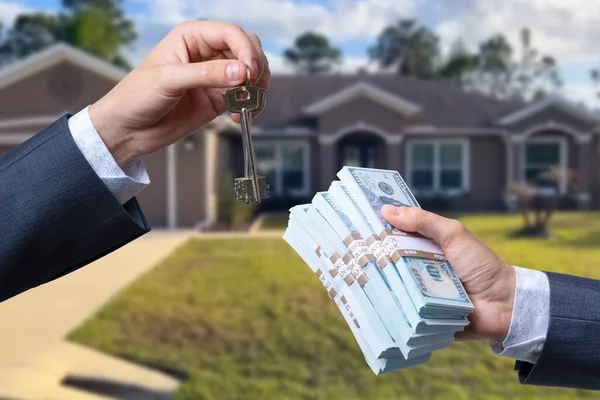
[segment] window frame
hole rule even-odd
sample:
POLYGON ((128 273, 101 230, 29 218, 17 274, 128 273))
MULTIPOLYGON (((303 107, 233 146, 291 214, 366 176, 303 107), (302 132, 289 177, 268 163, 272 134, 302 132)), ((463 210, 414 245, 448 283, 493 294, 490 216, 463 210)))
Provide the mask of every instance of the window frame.
POLYGON ((304 197, 308 196, 311 183, 310 180, 310 144, 308 141, 298 140, 263 140, 255 139, 253 142, 253 148, 255 151, 260 148, 268 147, 274 149, 275 161, 275 171, 276 181, 271 183, 271 193, 276 196, 281 196, 284 194, 283 177, 283 146, 299 146, 304 149, 304 164, 302 172, 304 185, 302 189, 294 189, 287 191, 287 194, 292 197, 304 197))
MULTIPOLYGON (((527 146, 530 144, 559 144, 559 156, 560 158, 558 167, 565 171, 568 167, 568 147, 567 138, 563 137, 541 137, 535 137, 527 138, 523 143, 521 158, 521 175, 523 182, 527 182, 527 171, 528 167, 527 158, 527 146)), ((567 182, 562 182, 560 189, 561 195, 567 192, 567 182)))
POLYGON ((420 194, 435 194, 460 195, 469 192, 470 188, 470 143, 468 139, 409 139, 407 142, 406 167, 408 184, 415 195, 420 194), (460 145, 462 153, 461 168, 461 176, 462 184, 460 189, 441 189, 441 173, 443 170, 441 163, 441 147, 444 145, 460 145), (412 163, 414 147, 420 145, 428 145, 433 146, 433 162, 431 170, 433 171, 433 188, 430 190, 421 190, 413 189, 413 161, 412 163))

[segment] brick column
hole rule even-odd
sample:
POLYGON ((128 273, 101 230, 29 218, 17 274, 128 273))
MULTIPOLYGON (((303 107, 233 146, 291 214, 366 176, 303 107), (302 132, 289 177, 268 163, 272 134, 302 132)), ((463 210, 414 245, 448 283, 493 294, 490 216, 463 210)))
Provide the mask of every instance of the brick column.
POLYGON ((524 178, 523 173, 524 165, 523 165, 525 153, 525 143, 520 139, 515 139, 513 138, 510 142, 512 149, 511 165, 510 166, 511 170, 512 182, 515 183, 523 182, 524 178))
POLYGON ((402 136, 394 136, 385 141, 385 169, 388 169, 400 172, 404 177, 405 169, 405 165, 406 155, 402 154, 402 136))
POLYGON ((576 173, 578 180, 578 198, 579 208, 584 209, 590 209, 591 193, 592 188, 591 185, 591 175, 593 172, 591 169, 591 159, 593 150, 592 141, 593 137, 590 135, 586 135, 577 139, 576 144, 578 148, 577 153, 578 160, 576 173))
POLYGON ((317 191, 324 191, 328 189, 332 181, 337 179, 336 174, 338 172, 337 165, 337 152, 336 143, 329 141, 325 137, 325 140, 319 140, 319 157, 316 174, 318 176, 317 183, 317 191))

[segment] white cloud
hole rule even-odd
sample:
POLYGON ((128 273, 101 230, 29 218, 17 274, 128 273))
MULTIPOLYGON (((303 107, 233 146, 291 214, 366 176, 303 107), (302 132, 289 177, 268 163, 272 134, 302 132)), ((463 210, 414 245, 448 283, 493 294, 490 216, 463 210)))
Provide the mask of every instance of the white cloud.
POLYGON ((342 41, 376 36, 387 25, 398 18, 412 16, 415 11, 415 2, 421 0, 335 0, 330 7, 317 4, 287 0, 218 0, 150 0, 143 3, 148 10, 144 15, 134 16, 140 38, 134 50, 130 55, 131 62, 136 65, 143 57, 174 25, 185 20, 202 19, 225 21, 237 23, 247 31, 257 33, 264 42, 270 42, 282 47, 290 45, 296 36, 309 30, 323 33, 335 41, 342 41))
POLYGON ((561 91, 563 95, 573 101, 577 102, 581 102, 590 108, 596 109, 600 108, 600 98, 597 96, 600 92, 600 87, 590 84, 568 84, 563 87, 561 91))
POLYGON ((328 7, 319 4, 286 0, 221 0, 217 2, 213 0, 151 0, 147 3, 150 10, 150 18, 171 26, 184 20, 197 18, 227 21, 238 23, 246 30, 255 32, 267 39, 286 44, 299 34, 309 30, 313 30, 326 34, 335 40, 343 40, 373 36, 379 33, 384 26, 400 17, 406 17, 414 14, 416 0, 336 0, 328 7))
POLYGON ((21 3, 13 2, 0 1, 0 24, 6 28, 11 26, 13 22, 19 14, 35 11, 33 9, 22 4, 21 3))
MULTIPOLYGON (((129 58, 133 65, 137 65, 152 47, 165 36, 174 25, 185 20, 204 19, 226 21, 239 24, 247 31, 257 33, 263 41, 273 43, 281 47, 288 46, 300 34, 310 30, 325 34, 335 42, 339 42, 357 39, 373 38, 386 26, 399 18, 413 16, 416 10, 416 5, 420 0, 334 0, 329 8, 319 4, 286 0, 247 0, 242 2, 237 0, 164 0, 150 0, 143 3, 148 11, 141 15, 133 15, 139 35, 138 42, 133 50, 129 52, 129 58)), ((359 65, 366 63, 366 59, 349 57, 344 57, 345 61, 340 69, 344 71, 356 70, 359 65)), ((289 71, 289 67, 284 66, 280 56, 272 54, 270 58, 274 70, 289 71)))
POLYGON ((600 35, 600 25, 597 20, 600 13, 600 1, 581 0, 468 0, 469 6, 456 11, 446 20, 439 24, 437 31, 442 37, 446 48, 456 39, 460 38, 473 47, 495 33, 505 33, 516 49, 520 49, 519 35, 522 28, 529 27, 533 34, 533 44, 540 52, 551 54, 564 63, 595 59, 600 53, 598 42, 600 35))
MULTIPOLYGON (((369 62, 368 58, 364 57, 344 57, 339 65, 334 66, 333 71, 335 73, 354 73, 363 68, 369 72, 374 72, 377 66, 369 62)), ((277 53, 267 52, 266 55, 269 60, 269 64, 272 72, 276 74, 290 74, 294 73, 294 69, 290 64, 286 63, 282 55, 277 53)))

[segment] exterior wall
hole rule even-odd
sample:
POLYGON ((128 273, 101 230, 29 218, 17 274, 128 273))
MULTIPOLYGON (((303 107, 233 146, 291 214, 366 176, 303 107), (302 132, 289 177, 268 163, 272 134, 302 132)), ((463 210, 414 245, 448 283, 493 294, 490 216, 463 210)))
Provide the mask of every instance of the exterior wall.
MULTIPOLYGON (((321 163, 322 152, 328 151, 332 151, 331 146, 328 148, 323 148, 319 143, 316 137, 312 137, 310 140, 311 163, 310 164, 310 188, 309 186, 310 193, 315 193, 319 191, 323 191, 327 189, 329 185, 327 182, 327 176, 322 172, 321 163)), ((329 180, 330 183, 336 177, 334 176, 329 180)))
POLYGON ((205 220, 206 216, 207 200, 206 192, 207 178, 207 169, 205 155, 205 151, 206 135, 200 134, 194 134, 195 146, 193 150, 186 150, 182 142, 178 143, 176 147, 177 157, 177 226, 184 228, 194 227, 205 220))
POLYGON ((156 153, 142 158, 152 183, 144 189, 137 197, 145 216, 152 228, 163 228, 167 227, 167 194, 166 149, 162 149, 156 153))
POLYGON ((401 132, 403 127, 408 123, 402 114, 380 104, 366 99, 356 99, 323 114, 319 119, 318 123, 321 134, 333 134, 341 129, 358 124, 361 121, 367 124, 373 125, 388 132, 395 133, 401 132))
POLYGON ((504 208, 504 196, 506 188, 507 155, 506 146, 503 139, 498 136, 493 137, 473 137, 470 142, 470 188, 471 188, 469 200, 472 209, 477 210, 494 210, 504 208))
POLYGON ((64 112, 76 112, 95 102, 113 88, 116 83, 83 69, 68 62, 63 62, 26 79, 17 82, 0 90, 0 119, 6 118, 8 119, 35 116, 57 115, 64 112))

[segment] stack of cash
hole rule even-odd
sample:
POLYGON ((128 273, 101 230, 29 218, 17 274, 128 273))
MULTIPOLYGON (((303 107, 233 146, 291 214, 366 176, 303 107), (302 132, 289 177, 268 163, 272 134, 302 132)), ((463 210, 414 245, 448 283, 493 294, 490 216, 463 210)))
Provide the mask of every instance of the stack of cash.
POLYGON ((378 375, 422 364, 429 360, 433 351, 448 347, 452 344, 455 332, 463 330, 468 323, 467 317, 473 310, 473 306, 457 276, 438 245, 431 240, 415 233, 402 232, 388 224, 381 214, 383 204, 399 206, 420 207, 399 172, 364 168, 344 167, 338 174, 340 181, 334 181, 327 192, 317 193, 310 204, 296 206, 291 209, 289 223, 283 238, 295 250, 321 281, 330 297, 339 308, 361 349, 370 368, 378 375))

